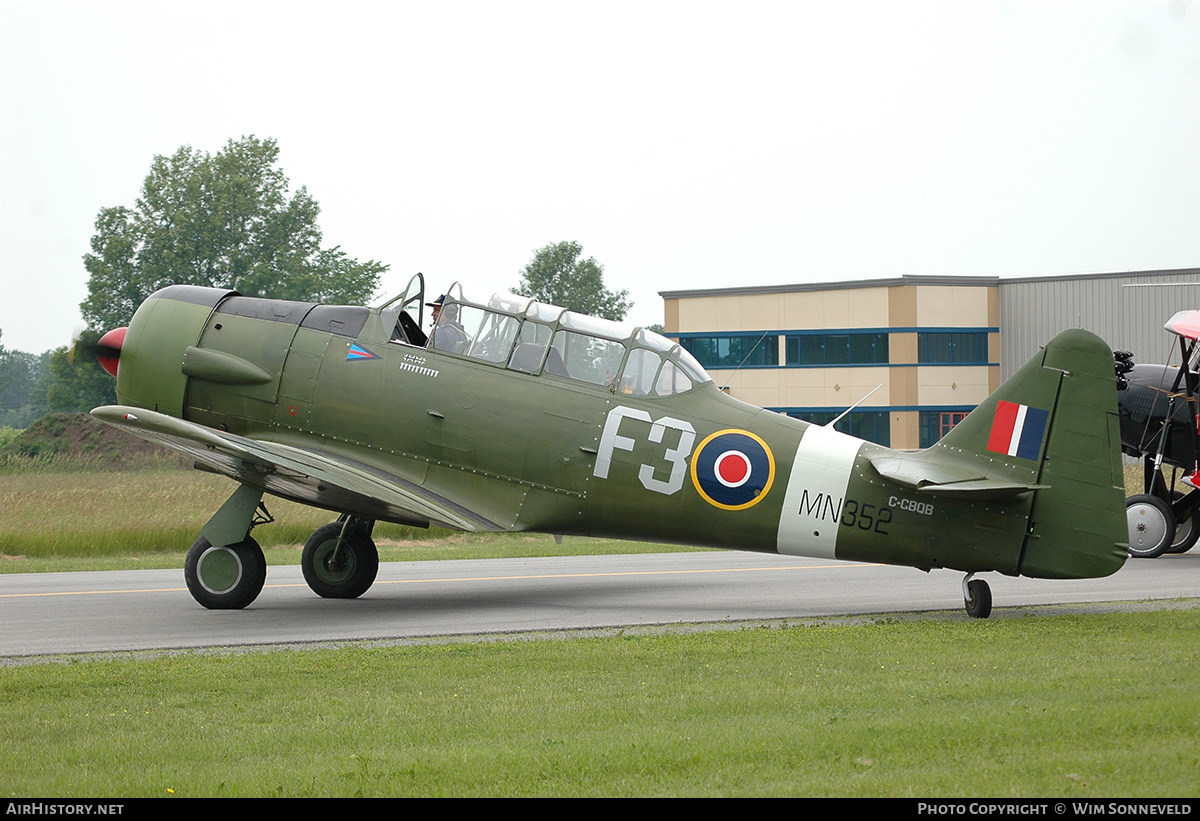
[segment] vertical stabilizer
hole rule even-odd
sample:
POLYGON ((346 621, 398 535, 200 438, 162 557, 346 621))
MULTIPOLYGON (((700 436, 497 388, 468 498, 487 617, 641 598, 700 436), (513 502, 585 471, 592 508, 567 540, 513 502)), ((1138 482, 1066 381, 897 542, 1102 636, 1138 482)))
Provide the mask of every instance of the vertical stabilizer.
POLYGON ((930 450, 952 459, 989 460, 988 475, 1026 481, 1036 487, 1019 571, 1024 576, 1047 578, 1106 577, 1123 566, 1128 550, 1114 368, 1111 350, 1098 336, 1075 328, 1061 333, 930 450))

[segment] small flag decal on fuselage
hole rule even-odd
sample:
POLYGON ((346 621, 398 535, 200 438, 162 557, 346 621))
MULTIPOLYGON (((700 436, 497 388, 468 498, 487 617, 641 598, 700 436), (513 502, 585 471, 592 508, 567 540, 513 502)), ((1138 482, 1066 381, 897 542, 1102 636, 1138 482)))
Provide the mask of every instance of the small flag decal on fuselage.
POLYGON ((988 444, 988 450, 1024 459, 1037 460, 1048 422, 1048 411, 1024 405, 1001 400, 998 404, 988 444))
POLYGON ((378 355, 361 346, 351 343, 347 357, 348 361, 364 360, 378 358, 378 355))

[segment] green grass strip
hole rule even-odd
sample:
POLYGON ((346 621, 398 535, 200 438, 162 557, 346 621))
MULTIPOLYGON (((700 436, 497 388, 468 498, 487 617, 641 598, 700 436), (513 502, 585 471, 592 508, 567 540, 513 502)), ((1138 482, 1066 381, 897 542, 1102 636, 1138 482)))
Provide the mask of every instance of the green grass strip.
POLYGON ((371 646, 247 653, 189 653, 4 667, 0 683, 0 781, 9 796, 723 796, 1194 797, 1200 771, 1200 721, 1195 706, 1200 623, 1195 610, 1018 618, 987 621, 885 621, 875 624, 411 646, 371 646))

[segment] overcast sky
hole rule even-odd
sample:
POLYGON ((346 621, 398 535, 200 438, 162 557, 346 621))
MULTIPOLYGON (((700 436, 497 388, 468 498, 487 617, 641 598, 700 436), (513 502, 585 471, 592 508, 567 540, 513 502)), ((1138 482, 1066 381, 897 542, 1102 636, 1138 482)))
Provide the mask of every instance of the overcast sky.
POLYGON ((608 287, 629 289, 637 324, 662 322, 661 290, 893 277, 905 274, 1011 276, 1127 271, 1200 266, 1200 2, 1196 0, 791 0, 787 2, 590 2, 397 2, 0 0, 0 345, 36 353, 68 342, 87 288, 83 262, 100 208, 134 204, 153 158, 187 145, 212 154, 245 134, 277 139, 283 172, 320 202, 325 245, 390 265, 383 291, 399 291, 414 271, 424 271, 435 295, 456 279, 487 291, 512 289, 537 247, 574 239, 603 265, 608 287))

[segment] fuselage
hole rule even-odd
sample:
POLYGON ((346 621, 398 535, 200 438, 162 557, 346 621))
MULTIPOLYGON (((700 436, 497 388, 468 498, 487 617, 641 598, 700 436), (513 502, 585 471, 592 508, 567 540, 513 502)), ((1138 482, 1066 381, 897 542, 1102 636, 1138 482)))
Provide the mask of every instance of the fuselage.
MULTIPOLYGON (((463 305, 465 328, 435 333, 428 347, 409 343, 388 311, 250 299, 230 292, 175 286, 153 295, 137 312, 121 356, 117 395, 123 404, 143 407, 247 438, 310 450, 460 505, 484 528, 600 536, 959 570, 1021 574, 1034 494, 932 496, 881 477, 869 461, 889 449, 740 402, 722 393, 685 350, 658 335, 539 307, 463 305)), ((262 475, 260 490, 365 517, 426 524, 406 514, 297 488, 278 476, 262 475)))

